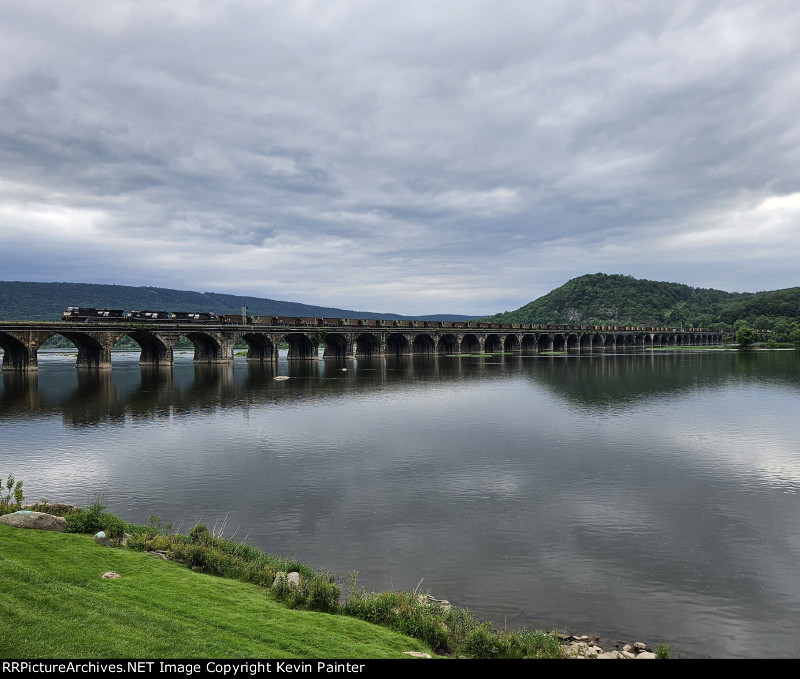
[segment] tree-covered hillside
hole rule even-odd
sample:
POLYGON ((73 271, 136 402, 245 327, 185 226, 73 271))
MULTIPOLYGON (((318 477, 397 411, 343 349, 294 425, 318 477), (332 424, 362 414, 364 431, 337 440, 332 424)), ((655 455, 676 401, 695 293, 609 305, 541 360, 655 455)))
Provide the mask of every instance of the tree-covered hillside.
POLYGON ((725 323, 732 324, 741 319, 745 319, 756 328, 765 329, 770 329, 770 319, 781 319, 800 320, 800 286, 786 289, 756 293, 748 298, 728 305, 718 314, 719 320, 725 323))
POLYGON ((713 289, 697 288, 683 284, 637 279, 631 276, 596 273, 585 275, 571 280, 558 288, 514 311, 497 314, 490 320, 504 322, 657 325, 676 327, 707 327, 719 324, 735 325, 737 321, 746 321, 758 328, 771 329, 771 325, 782 320, 792 322, 800 321, 800 288, 756 293, 732 293, 713 289))
MULTIPOLYGON (((240 314, 242 306, 248 306, 248 313, 256 315, 311 316, 341 318, 379 318, 396 319, 411 318, 395 314, 338 309, 270 299, 208 292, 204 293, 161 288, 77 283, 52 283, 0 281, 0 320, 30 320, 57 321, 67 306, 121 309, 125 310, 206 311, 223 314, 240 314)), ((448 314, 414 317, 424 320, 466 320, 468 316, 448 314)))

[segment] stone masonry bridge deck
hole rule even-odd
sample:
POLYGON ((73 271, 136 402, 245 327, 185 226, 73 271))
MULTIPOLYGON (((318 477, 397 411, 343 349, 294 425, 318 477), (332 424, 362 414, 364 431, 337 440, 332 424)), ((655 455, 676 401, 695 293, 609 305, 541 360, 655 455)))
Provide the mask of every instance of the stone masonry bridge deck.
POLYGON ((4 351, 2 370, 23 372, 38 370, 37 352, 44 342, 57 335, 68 338, 78 349, 77 368, 107 369, 111 368, 111 349, 120 338, 128 336, 141 346, 140 363, 144 365, 169 366, 173 361, 173 348, 183 336, 194 345, 194 361, 200 363, 232 363, 234 345, 241 339, 248 345, 247 360, 258 362, 277 361, 279 345, 287 342, 289 360, 313 360, 318 358, 318 347, 324 347, 323 357, 348 358, 386 355, 516 353, 616 351, 626 349, 671 346, 718 345, 725 341, 722 330, 636 327, 544 325, 461 322, 342 320, 341 325, 323 324, 242 325, 192 322, 166 322, 147 325, 127 322, 57 323, 33 322, 0 322, 0 346, 4 351))

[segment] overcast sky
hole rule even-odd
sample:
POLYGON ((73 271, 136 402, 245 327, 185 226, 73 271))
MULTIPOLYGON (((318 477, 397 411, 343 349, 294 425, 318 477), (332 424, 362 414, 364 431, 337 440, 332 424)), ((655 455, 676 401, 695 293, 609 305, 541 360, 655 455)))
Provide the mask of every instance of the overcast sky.
POLYGON ((796 0, 747 2, 536 1, 237 1, 3 0, 0 25, 0 279, 116 283, 247 294, 372 311, 483 314, 515 308, 578 275, 600 271, 742 292, 800 285, 800 5, 796 0))

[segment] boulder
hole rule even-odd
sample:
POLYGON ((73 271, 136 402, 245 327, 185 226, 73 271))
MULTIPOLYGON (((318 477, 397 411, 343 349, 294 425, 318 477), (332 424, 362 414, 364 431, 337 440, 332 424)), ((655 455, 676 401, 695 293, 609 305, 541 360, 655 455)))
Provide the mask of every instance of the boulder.
POLYGON ((430 659, 433 657, 431 655, 423 652, 408 651, 406 652, 402 652, 406 655, 413 656, 411 657, 430 659))
POLYGON ((654 653, 650 652, 641 652, 636 655, 636 659, 656 659, 656 657, 654 653))
POLYGON ((279 584, 282 577, 285 577, 288 585, 291 589, 295 590, 299 589, 300 585, 300 576, 299 572, 289 572, 288 574, 284 572, 278 572, 276 576, 272 586, 274 587, 279 584))
POLYGON ((0 523, 15 527, 42 530, 46 530, 60 532, 65 532, 67 523, 65 518, 41 512, 29 511, 20 511, 12 514, 8 514, 0 517, 0 523))
POLYGON ((106 579, 118 579, 122 577, 121 575, 116 572, 113 571, 109 571, 102 574, 101 578, 106 579))
POLYGON ((100 531, 93 536, 93 539, 102 546, 110 546, 114 547, 119 546, 126 546, 128 539, 133 536, 127 533, 124 533, 122 538, 109 538, 104 531, 100 531))

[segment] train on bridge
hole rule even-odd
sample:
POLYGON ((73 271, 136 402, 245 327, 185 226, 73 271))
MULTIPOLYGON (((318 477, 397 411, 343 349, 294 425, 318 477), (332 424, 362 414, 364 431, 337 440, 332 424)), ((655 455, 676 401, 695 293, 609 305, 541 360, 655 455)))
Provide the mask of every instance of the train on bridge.
POLYGON ((337 318, 216 314, 212 312, 134 310, 128 313, 118 309, 101 309, 82 307, 68 307, 62 316, 62 321, 84 323, 182 324, 233 325, 312 327, 322 328, 343 327, 391 328, 391 327, 508 330, 539 330, 543 331, 566 330, 630 331, 652 332, 657 331, 680 332, 709 332, 701 328, 672 328, 632 326, 563 325, 557 324, 507 323, 480 321, 447 321, 388 319, 359 319, 337 318))

